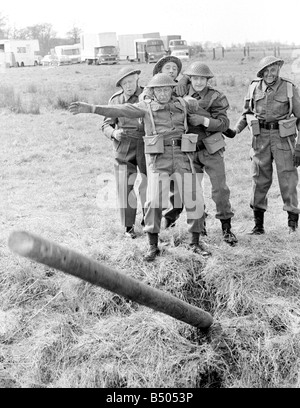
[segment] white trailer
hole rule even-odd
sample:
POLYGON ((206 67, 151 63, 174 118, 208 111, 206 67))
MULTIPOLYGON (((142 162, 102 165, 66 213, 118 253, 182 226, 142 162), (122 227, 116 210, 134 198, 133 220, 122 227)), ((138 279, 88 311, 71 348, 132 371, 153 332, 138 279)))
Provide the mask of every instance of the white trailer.
POLYGON ((65 45, 55 46, 54 49, 55 54, 60 58, 67 57, 71 64, 76 63, 80 63, 81 61, 81 44, 79 43, 77 44, 69 45, 65 45))
POLYGON ((0 59, 4 63, 6 67, 16 67, 35 66, 40 64, 40 55, 39 40, 14 40, 6 39, 4 40, 0 40, 0 59))
POLYGON ((143 35, 141 34, 126 34, 122 35, 119 35, 118 38, 119 56, 120 60, 127 60, 132 61, 136 59, 136 54, 135 43, 134 41, 143 37, 143 35))
POLYGON ((120 60, 127 60, 132 61, 132 62, 137 60, 136 51, 136 40, 142 39, 145 38, 160 39, 160 33, 158 32, 152 32, 154 33, 132 34, 128 34, 118 35, 118 39, 119 55, 120 60))
POLYGON ((81 61, 90 64, 94 63, 99 64, 114 64, 118 62, 118 45, 117 36, 116 32, 105 32, 101 33, 87 33, 81 34, 80 38, 81 52, 81 61))

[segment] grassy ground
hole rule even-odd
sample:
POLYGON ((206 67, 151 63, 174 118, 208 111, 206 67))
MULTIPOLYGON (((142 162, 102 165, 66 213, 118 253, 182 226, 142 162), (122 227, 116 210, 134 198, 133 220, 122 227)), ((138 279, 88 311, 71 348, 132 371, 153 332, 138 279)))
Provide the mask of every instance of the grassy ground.
MULTIPOLYGON (((143 263, 142 257, 147 245, 141 226, 137 225, 138 239, 130 241, 124 239, 117 209, 99 207, 104 175, 113 176, 113 157, 110 143, 100 131, 102 117, 89 115, 72 116, 65 109, 72 100, 80 99, 95 103, 105 103, 114 91, 115 75, 121 66, 110 67, 77 65, 48 69, 40 67, 8 70, 1 73, 0 98, 1 131, 0 171, 0 387, 72 387, 169 387, 261 388, 299 387, 300 349, 299 256, 299 233, 288 235, 286 215, 283 210, 276 176, 269 195, 269 210, 266 215, 266 236, 250 238, 246 233, 253 225, 249 202, 251 183, 249 172, 250 135, 247 129, 235 139, 227 139, 226 162, 232 205, 235 213, 233 228, 239 239, 239 245, 232 248, 223 243, 219 221, 214 218, 215 208, 210 196, 210 184, 205 176, 204 187, 208 216, 208 242, 213 254, 207 261, 188 251, 185 214, 173 230, 161 232, 163 254, 152 264, 143 263), (214 324, 207 333, 58 271, 17 256, 10 251, 7 245, 9 234, 16 230, 27 230, 75 250, 143 282, 210 312, 214 318, 214 324)), ((227 95, 231 106, 229 116, 233 125, 240 114, 248 83, 256 71, 257 59, 246 61, 206 60, 215 74, 214 84, 227 95)), ((151 77, 152 66, 142 65, 141 85, 151 77)), ((287 77, 291 66, 287 64, 285 70, 287 77)), ((138 222, 142 216, 138 208, 138 222)))

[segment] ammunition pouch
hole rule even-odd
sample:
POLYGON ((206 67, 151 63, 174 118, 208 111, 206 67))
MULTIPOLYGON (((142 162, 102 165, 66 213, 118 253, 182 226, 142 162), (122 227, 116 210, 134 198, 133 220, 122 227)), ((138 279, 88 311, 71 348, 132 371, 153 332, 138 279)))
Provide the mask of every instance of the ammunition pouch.
POLYGON ((198 134, 190 133, 184 133, 186 134, 182 134, 181 145, 181 151, 186 152, 192 152, 196 151, 197 142, 198 138, 198 134))
POLYGON ((250 114, 246 114, 246 117, 247 123, 250 129, 252 136, 256 137, 257 136, 260 134, 260 129, 259 120, 254 116, 256 115, 250 114))
POLYGON ((290 118, 278 121, 279 127, 279 135, 284 138, 289 136, 296 135, 297 133, 297 129, 296 125, 297 119, 296 117, 292 117, 290 118))
POLYGON ((159 154, 164 153, 164 137, 157 134, 156 135, 150 136, 144 136, 143 138, 144 142, 145 152, 147 154, 159 154))
POLYGON ((209 154, 213 154, 215 153, 226 146, 226 145, 222 132, 216 132, 212 134, 203 139, 202 140, 206 149, 209 154))

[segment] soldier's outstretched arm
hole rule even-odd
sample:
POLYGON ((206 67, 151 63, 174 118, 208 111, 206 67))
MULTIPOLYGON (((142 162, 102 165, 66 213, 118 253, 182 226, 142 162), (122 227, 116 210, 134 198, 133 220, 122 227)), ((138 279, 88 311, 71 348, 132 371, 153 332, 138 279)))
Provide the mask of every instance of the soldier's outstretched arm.
POLYGON ((110 105, 94 105, 77 101, 79 102, 74 102, 70 104, 69 111, 75 115, 81 113, 92 113, 113 118, 119 117, 136 118, 144 117, 147 112, 137 105, 140 104, 121 104, 112 106, 110 105))

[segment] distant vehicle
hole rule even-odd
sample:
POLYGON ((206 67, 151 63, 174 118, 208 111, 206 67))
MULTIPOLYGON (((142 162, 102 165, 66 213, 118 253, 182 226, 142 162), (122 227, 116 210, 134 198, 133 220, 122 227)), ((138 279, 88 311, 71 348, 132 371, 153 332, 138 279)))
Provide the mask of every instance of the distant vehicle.
POLYGON ((40 64, 40 58, 39 53, 40 49, 38 40, 14 40, 6 39, 4 40, 0 40, 0 47, 1 59, 6 67, 15 67, 36 66, 40 64))
POLYGON ((72 63, 70 58, 67 56, 63 55, 59 56, 55 54, 51 54, 44 56, 41 61, 42 66, 57 66, 70 64, 72 63))
POLYGON ((55 53, 59 58, 65 56, 69 57, 70 63, 80 63, 81 61, 81 45, 79 44, 74 44, 72 45, 65 45, 55 46, 54 49, 55 53))
POLYGON ((98 51, 99 49, 97 56, 98 58, 97 62, 99 65, 104 64, 117 64, 118 62, 118 50, 116 46, 103 46, 98 48, 98 51))
POLYGON ((139 62, 154 63, 158 61, 161 58, 167 54, 165 50, 163 41, 159 38, 143 38, 134 40, 135 48, 135 57, 139 62))
POLYGON ((136 51, 135 40, 143 39, 145 38, 160 39, 160 33, 158 32, 152 32, 154 33, 134 34, 128 34, 118 35, 118 40, 119 56, 120 60, 125 60, 134 62, 137 58, 136 57, 136 51))
POLYGON ((189 56, 189 52, 185 50, 174 50, 176 51, 172 51, 171 55, 176 57, 183 61, 188 61, 190 57, 189 56))
POLYGON ((118 63, 118 47, 117 36, 115 32, 104 32, 102 33, 89 33, 81 34, 80 38, 81 52, 81 62, 85 62, 88 64, 114 64, 118 63))
POLYGON ((174 39, 169 41, 169 48, 171 52, 175 50, 184 49, 184 50, 189 48, 188 47, 186 40, 178 39, 174 39))
POLYGON ((162 41, 163 39, 165 50, 167 50, 168 52, 170 45, 170 41, 173 40, 179 40, 181 39, 181 35, 167 35, 165 36, 161 36, 162 41))

